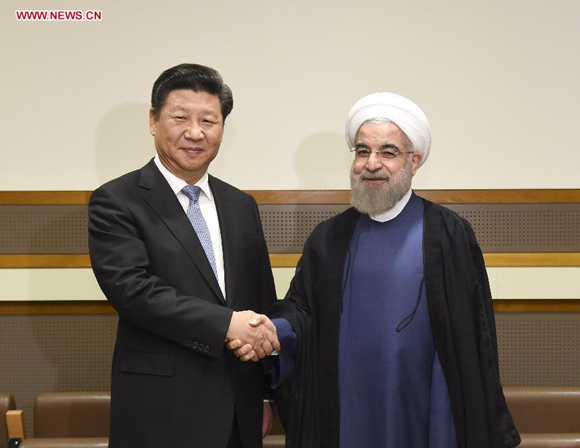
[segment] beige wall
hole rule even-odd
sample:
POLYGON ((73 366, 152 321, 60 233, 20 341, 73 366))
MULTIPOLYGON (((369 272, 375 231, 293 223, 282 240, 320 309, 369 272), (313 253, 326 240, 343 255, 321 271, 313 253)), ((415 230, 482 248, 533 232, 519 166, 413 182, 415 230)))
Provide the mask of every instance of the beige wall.
MULTIPOLYGON (((420 171, 413 186, 426 189, 499 188, 580 188, 580 152, 575 135, 580 105, 579 0, 490 2, 454 1, 242 0, 141 2, 136 0, 27 1, 4 0, 0 16, 0 52, 2 59, 3 106, 0 110, 0 129, 3 140, 0 168, 0 190, 89 190, 112 178, 143 165, 154 153, 146 122, 151 85, 162 70, 182 62, 197 62, 218 68, 234 92, 236 105, 228 123, 220 156, 211 167, 212 173, 244 189, 347 189, 350 159, 343 135, 344 119, 353 102, 367 93, 388 89, 411 97, 425 110, 433 127, 433 146, 429 161, 420 171), (13 11, 20 8, 102 10, 102 22, 17 22, 13 11)), ((101 294, 89 270, 0 270, 0 283, 11 285, 0 294, 0 300, 102 299, 101 294)), ((489 270, 495 298, 580 298, 574 279, 578 269, 510 270, 489 270), (540 281, 558 288, 538 289, 540 281)), ((275 269, 278 293, 283 296, 293 270, 275 269)))
POLYGON ((433 148, 429 162, 420 170, 415 188, 579 188, 580 153, 575 135, 580 105, 579 0, 538 1, 454 1, 242 0, 141 2, 136 0, 26 1, 4 0, 1 7, 0 21, 3 91, 0 124, 3 141, 0 168, 0 190, 90 190, 107 180, 144 164, 153 153, 147 126, 148 99, 153 81, 163 69, 186 60, 217 67, 233 89, 236 102, 219 158, 212 166, 212 173, 244 189, 348 189, 347 175, 350 162, 343 136, 344 119, 351 104, 364 94, 387 89, 409 96, 424 108, 433 126, 433 148), (103 22, 16 22, 14 11, 20 8, 102 10, 103 22))

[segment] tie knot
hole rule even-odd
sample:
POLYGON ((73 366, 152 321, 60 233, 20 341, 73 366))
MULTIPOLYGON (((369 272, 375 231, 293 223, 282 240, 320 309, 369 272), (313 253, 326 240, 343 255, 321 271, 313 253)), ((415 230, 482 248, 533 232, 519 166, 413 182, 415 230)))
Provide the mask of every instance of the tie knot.
POLYGON ((197 186, 187 185, 181 190, 182 193, 186 195, 189 199, 195 203, 198 202, 199 197, 201 190, 201 188, 197 186))

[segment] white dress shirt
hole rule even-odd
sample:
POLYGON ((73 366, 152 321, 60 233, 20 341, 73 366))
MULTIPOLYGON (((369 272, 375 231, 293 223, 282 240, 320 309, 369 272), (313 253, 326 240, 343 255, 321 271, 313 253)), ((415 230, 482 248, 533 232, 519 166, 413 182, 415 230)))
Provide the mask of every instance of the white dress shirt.
MULTIPOLYGON (((198 202, 204 219, 209 229, 216 264, 218 279, 218 283, 224 297, 226 297, 225 284, 225 274, 223 250, 220 226, 215 201, 209 184, 207 171, 200 180, 194 185, 199 187, 201 190, 198 202)), ((190 199, 180 191, 188 184, 183 180, 179 178, 169 171, 161 162, 157 154, 153 160, 175 194, 186 214, 189 206, 190 199)))

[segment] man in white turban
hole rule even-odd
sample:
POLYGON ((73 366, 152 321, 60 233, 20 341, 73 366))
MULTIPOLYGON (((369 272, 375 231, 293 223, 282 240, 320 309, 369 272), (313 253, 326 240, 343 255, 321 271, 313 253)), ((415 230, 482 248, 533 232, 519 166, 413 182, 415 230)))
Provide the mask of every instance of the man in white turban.
MULTIPOLYGON (((455 448, 515 447, 521 441, 507 408, 499 379, 496 335, 492 301, 482 254, 469 223, 450 210, 417 197, 411 189, 412 178, 429 155, 431 139, 429 123, 421 109, 407 98, 391 93, 376 93, 362 98, 352 108, 346 121, 346 139, 354 157, 351 173, 351 208, 317 226, 307 241, 286 299, 274 305, 274 320, 282 347, 273 386, 277 387, 279 410, 286 428, 288 447, 313 448, 455 448)), ((236 352, 243 359, 257 358, 247 345, 236 352)))

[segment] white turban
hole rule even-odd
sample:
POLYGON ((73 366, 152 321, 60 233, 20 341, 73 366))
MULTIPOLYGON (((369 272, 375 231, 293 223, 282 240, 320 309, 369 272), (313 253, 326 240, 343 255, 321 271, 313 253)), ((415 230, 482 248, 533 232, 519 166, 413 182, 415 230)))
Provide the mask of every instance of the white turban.
POLYGON ((423 154, 419 167, 425 162, 429 154, 431 141, 430 125, 424 113, 414 102, 400 95, 388 92, 369 94, 356 102, 348 114, 345 131, 347 142, 350 148, 354 147, 357 133, 361 125, 368 120, 385 118, 395 123, 407 136, 412 143, 414 151, 423 154))

